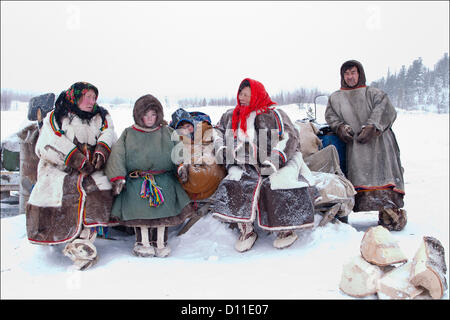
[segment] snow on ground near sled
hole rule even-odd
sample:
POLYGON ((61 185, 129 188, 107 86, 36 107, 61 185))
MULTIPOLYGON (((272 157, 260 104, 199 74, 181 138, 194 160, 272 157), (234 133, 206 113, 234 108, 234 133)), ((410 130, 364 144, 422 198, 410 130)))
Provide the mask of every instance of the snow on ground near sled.
MULTIPOLYGON (((132 255, 134 236, 112 229, 112 235, 116 240, 96 239, 99 256, 99 262, 89 270, 82 272, 73 270, 71 260, 62 254, 63 245, 51 246, 31 245, 26 238, 25 215, 1 218, 1 299, 70 299, 74 298, 95 299, 121 298, 126 299, 353 299, 338 290, 343 264, 352 257, 359 254, 359 244, 366 229, 377 224, 378 217, 376 212, 363 213, 351 213, 349 220, 350 225, 339 223, 297 232, 300 238, 288 249, 278 250, 271 246, 275 236, 257 228, 259 237, 252 251, 241 254, 234 250, 234 243, 238 235, 237 231, 209 216, 201 219, 184 235, 177 237, 178 228, 169 228, 169 245, 173 250, 168 258, 139 258, 132 255)), ((433 236, 441 241, 445 249, 445 259, 448 267, 449 259, 449 116, 427 113, 399 111, 393 128, 400 147, 402 164, 405 169, 405 208, 408 213, 408 223, 403 231, 392 233, 407 256, 412 259, 423 236, 433 236)), ((26 123, 26 111, 2 112, 2 140, 26 123), (4 135, 5 124, 11 129, 4 135)), ((110 108, 118 135, 132 122, 131 108, 110 108)), ((210 114, 213 122, 217 122, 223 112, 229 108, 206 107, 195 109, 210 114)), ((281 107, 295 120, 304 118, 304 114, 294 105, 281 107)), ((167 110, 165 118, 169 121, 172 110, 167 110)), ((316 215, 316 226, 321 217, 316 215)), ((377 299, 375 294, 366 299, 377 299)), ((449 299, 447 290, 443 299, 449 299)))

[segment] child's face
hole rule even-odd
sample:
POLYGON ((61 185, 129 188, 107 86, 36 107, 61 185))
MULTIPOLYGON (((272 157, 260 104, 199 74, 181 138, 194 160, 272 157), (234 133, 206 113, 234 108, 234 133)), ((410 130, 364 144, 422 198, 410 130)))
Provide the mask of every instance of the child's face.
POLYGON ((185 122, 178 126, 178 128, 182 134, 188 135, 194 132, 194 128, 192 124, 188 122, 185 122))
POLYGON ((145 126, 147 127, 151 127, 155 124, 157 119, 157 115, 156 111, 152 110, 149 110, 142 118, 142 120, 145 126))

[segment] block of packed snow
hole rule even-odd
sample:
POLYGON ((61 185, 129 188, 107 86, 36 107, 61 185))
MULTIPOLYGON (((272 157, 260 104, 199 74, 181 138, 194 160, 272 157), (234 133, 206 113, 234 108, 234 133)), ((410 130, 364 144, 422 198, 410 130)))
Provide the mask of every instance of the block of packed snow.
POLYGON ((446 265, 444 248, 439 240, 433 237, 424 236, 420 247, 413 258, 410 279, 412 284, 426 288, 433 299, 441 299, 447 287, 447 284, 445 276, 447 269, 446 265))
POLYGON ((409 262, 388 272, 382 277, 379 279, 377 284, 378 290, 377 294, 380 299, 413 299, 424 291, 422 288, 414 286, 409 280, 410 273, 412 268, 412 264, 413 263, 409 262))
POLYGON ((360 247, 361 256, 368 262, 380 266, 386 266, 394 264, 407 262, 407 258, 400 248, 397 242, 386 228, 382 226, 378 226, 369 228, 364 235, 360 247))
POLYGON ((383 272, 380 267, 369 263, 363 259, 360 255, 354 257, 347 263, 343 267, 340 286, 341 291, 353 297, 363 297, 375 294, 377 291, 377 282, 383 274, 383 272))

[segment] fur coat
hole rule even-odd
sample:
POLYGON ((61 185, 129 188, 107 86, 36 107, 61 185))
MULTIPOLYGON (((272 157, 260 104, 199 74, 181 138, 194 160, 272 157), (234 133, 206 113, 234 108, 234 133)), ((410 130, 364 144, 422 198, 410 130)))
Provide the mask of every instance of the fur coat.
POLYGON ((188 179, 185 183, 180 182, 183 188, 187 193, 191 200, 203 200, 210 197, 216 190, 220 182, 225 176, 225 169, 223 165, 217 164, 214 152, 214 147, 212 139, 213 135, 213 127, 205 121, 196 124, 196 129, 192 139, 187 136, 180 136, 180 142, 178 146, 183 148, 182 152, 183 156, 183 162, 178 166, 187 166, 188 170, 188 179), (184 156, 189 157, 184 160, 184 156))
POLYGON ((68 242, 76 238, 79 234, 83 225, 87 227, 104 226, 112 225, 110 218, 110 213, 113 200, 110 183, 102 170, 93 172, 90 176, 83 176, 79 171, 85 161, 91 161, 96 153, 101 153, 107 161, 111 147, 117 138, 114 132, 112 117, 107 113, 104 120, 99 112, 89 120, 80 118, 77 114, 69 112, 56 122, 54 110, 45 117, 36 145, 35 151, 39 159, 37 175, 37 181, 32 190, 26 209, 26 222, 28 239, 33 243, 44 244, 54 244, 68 242), (61 123, 60 127, 57 122, 61 123))
MULTIPOLYGON (((235 137, 232 128, 233 110, 228 110, 219 121, 216 129, 223 134, 215 136, 215 144, 218 151, 223 150, 226 165, 228 169, 228 174, 221 182, 213 198, 213 216, 228 222, 252 222, 256 220, 261 228, 272 231, 284 231, 308 227, 312 227, 314 223, 314 208, 313 201, 315 188, 311 188, 300 172, 305 167, 299 147, 299 137, 296 129, 284 111, 271 108, 263 112, 252 111, 248 116, 245 128, 246 134, 239 128, 235 137)), ((252 87, 252 100, 256 93, 252 87)))
POLYGON ((355 197, 355 204, 354 211, 375 211, 384 208, 403 208, 404 183, 403 176, 403 170, 400 159, 400 150, 392 127, 397 115, 395 109, 386 93, 374 87, 365 86, 365 76, 363 66, 355 60, 360 74, 358 85, 353 88, 347 88, 341 71, 341 79, 342 88, 331 95, 329 99, 325 114, 326 121, 335 133, 341 124, 347 124, 351 126, 355 134, 352 142, 347 144, 346 150, 347 168, 347 176, 354 186, 358 193, 355 197), (373 124, 380 134, 364 144, 357 142, 356 138, 363 125, 373 124))
POLYGON ((120 194, 115 198, 112 210, 112 215, 120 220, 121 224, 131 226, 148 226, 152 227, 163 226, 172 226, 180 224, 193 213, 189 203, 189 197, 183 189, 177 179, 177 168, 172 159, 172 151, 175 145, 172 136, 174 130, 168 126, 163 119, 163 108, 157 99, 149 94, 137 100, 133 112, 135 124, 125 129, 117 141, 112 147, 111 155, 106 167, 105 171, 111 182, 122 178, 126 181, 125 186, 120 194), (146 178, 136 173, 140 171, 146 171, 151 172, 151 179, 154 179, 154 184, 160 191, 161 204, 157 206, 150 205, 150 199, 140 195, 146 178), (150 109, 156 110, 157 120, 153 128, 145 127, 140 117, 150 109))

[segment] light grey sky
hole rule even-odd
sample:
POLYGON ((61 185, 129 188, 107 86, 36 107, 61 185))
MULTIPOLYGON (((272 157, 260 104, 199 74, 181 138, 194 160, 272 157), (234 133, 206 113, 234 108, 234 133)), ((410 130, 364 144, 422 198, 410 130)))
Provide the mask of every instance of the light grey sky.
POLYGON ((58 93, 78 81, 87 81, 99 87, 100 97, 123 97, 135 100, 143 94, 152 93, 162 100, 166 95, 173 102, 182 97, 234 97, 242 78, 250 77, 263 83, 270 94, 301 87, 316 88, 331 92, 340 88, 339 67, 347 59, 355 59, 363 63, 369 83, 386 75, 388 67, 394 72, 421 56, 429 69, 449 50, 449 1, 409 1, 390 2, 322 1, 318 2, 298 1, 275 2, 267 1, 201 1, 195 2, 139 1, 135 2, 107 1, 58 2, 50 1, 1 1, 1 87, 26 91, 58 93))

